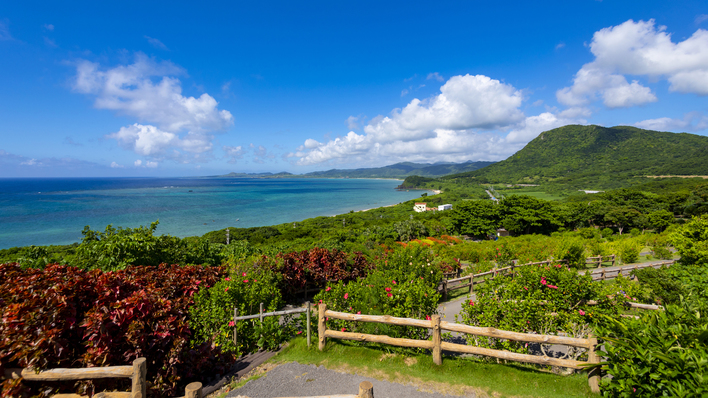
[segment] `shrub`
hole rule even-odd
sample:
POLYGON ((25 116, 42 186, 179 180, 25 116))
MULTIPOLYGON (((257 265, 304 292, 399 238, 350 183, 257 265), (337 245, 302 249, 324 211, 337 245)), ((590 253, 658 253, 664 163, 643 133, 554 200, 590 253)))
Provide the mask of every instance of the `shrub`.
POLYGON ((601 230, 601 236, 606 239, 614 234, 614 231, 610 228, 605 228, 601 230))
POLYGON ((563 238, 560 242, 556 249, 555 258, 567 261, 568 265, 573 268, 585 268, 585 248, 582 240, 575 238, 563 238))
POLYGON ((653 397, 666 396, 701 397, 708 394, 708 323, 705 312, 682 302, 680 306, 668 305, 665 311, 654 311, 644 314, 641 319, 626 319, 618 320, 606 316, 606 326, 600 326, 597 330, 602 339, 606 341, 603 368, 613 378, 603 378, 601 387, 605 396, 622 396, 653 397))
MULTIPOLYGON (((576 271, 558 264, 550 266, 528 266, 519 268, 515 277, 499 277, 489 280, 477 289, 476 301, 463 302, 459 320, 468 325, 484 327, 492 327, 504 330, 528 333, 555 334, 562 332, 574 337, 587 337, 590 327, 597 322, 599 314, 618 314, 619 306, 616 298, 599 295, 599 284, 593 284, 590 275, 579 276, 576 271), (596 300, 600 303, 594 307, 585 303, 590 300, 596 300)), ((484 347, 520 352, 524 352, 528 349, 524 343, 469 335, 467 343, 484 347)))
POLYGON ((640 249, 635 243, 630 240, 625 240, 619 247, 619 256, 622 263, 627 264, 636 263, 639 259, 640 249))
POLYGON ((259 314, 260 303, 264 303, 264 311, 269 312, 279 310, 284 304, 281 293, 278 287, 281 276, 269 270, 265 270, 242 272, 238 271, 223 279, 208 289, 202 289, 194 297, 194 305, 190 310, 191 323, 194 330, 193 344, 200 344, 206 342, 221 347, 222 351, 229 352, 239 355, 259 349, 270 349, 277 348, 279 344, 291 337, 288 327, 280 327, 277 317, 265 317, 262 326, 257 319, 236 322, 239 346, 235 346, 233 340, 233 310, 237 307, 239 316, 259 314))
MULTIPOLYGON (((87 271, 74 267, 51 264, 43 270, 21 268, 16 264, 0 264, 0 310, 3 321, 0 325, 0 368, 15 367, 33 367, 38 368, 119 365, 129 365, 137 357, 147 358, 150 394, 154 396, 174 396, 180 388, 204 374, 221 373, 232 364, 233 356, 222 354, 218 347, 205 344, 194 347, 189 344, 192 332, 188 317, 188 308, 193 304, 192 297, 201 285, 213 285, 222 275, 221 268, 166 266, 150 267, 129 266, 125 270, 112 272, 87 271)), ((3 385, 3 396, 20 396, 29 390, 15 382, 5 381, 3 385)), ((82 383, 81 391, 91 390, 92 383, 82 383)))

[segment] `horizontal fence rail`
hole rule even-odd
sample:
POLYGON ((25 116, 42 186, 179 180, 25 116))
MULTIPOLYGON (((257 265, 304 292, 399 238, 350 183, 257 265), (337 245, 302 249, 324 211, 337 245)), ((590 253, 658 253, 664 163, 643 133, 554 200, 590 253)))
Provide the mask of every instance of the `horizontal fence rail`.
POLYGON ((428 349, 432 350, 433 362, 438 365, 442 365, 442 350, 480 355, 508 360, 577 369, 589 368, 589 384, 593 392, 599 392, 599 366, 594 366, 600 362, 596 352, 597 346, 597 339, 591 336, 585 339, 551 335, 540 335, 506 331, 488 327, 478 327, 441 321, 439 315, 433 315, 430 320, 423 320, 400 317, 353 314, 328 310, 325 303, 319 304, 318 314, 319 350, 324 350, 327 338, 331 338, 379 343, 404 347, 428 349), (525 342, 545 344, 560 344, 588 349, 588 362, 542 356, 514 353, 509 351, 499 350, 446 342, 442 342, 441 337, 442 330, 481 336, 525 342), (328 318, 350 321, 370 322, 404 326, 411 326, 432 329, 432 340, 420 340, 400 338, 393 338, 389 336, 331 330, 327 328, 326 322, 328 318))
POLYGON ((307 347, 311 345, 311 308, 311 303, 307 301, 305 307, 264 313, 264 303, 261 302, 259 306, 259 313, 251 315, 238 316, 238 309, 234 307, 233 324, 233 342, 238 347, 237 321, 256 319, 258 319, 262 325, 263 318, 273 316, 282 316, 302 313, 306 313, 306 331, 307 347))
POLYGON ((592 277, 592 281, 613 279, 619 276, 629 276, 632 271, 640 269, 652 267, 653 268, 660 268, 663 266, 669 266, 675 263, 675 260, 671 260, 667 261, 663 261, 658 263, 632 264, 623 266, 613 269, 609 269, 603 268, 587 271, 592 277))
MULTIPOLYGON (((147 366, 145 357, 134 360, 132 366, 115 366, 84 368, 62 368, 50 369, 38 372, 33 369, 5 369, 2 375, 4 379, 22 379, 27 381, 38 382, 85 380, 108 378, 128 378, 132 380, 132 387, 130 392, 104 392, 94 395, 94 397, 117 398, 146 398, 146 386, 147 366)), ((58 396, 65 398, 79 398, 82 396, 75 394, 59 394, 58 396)))

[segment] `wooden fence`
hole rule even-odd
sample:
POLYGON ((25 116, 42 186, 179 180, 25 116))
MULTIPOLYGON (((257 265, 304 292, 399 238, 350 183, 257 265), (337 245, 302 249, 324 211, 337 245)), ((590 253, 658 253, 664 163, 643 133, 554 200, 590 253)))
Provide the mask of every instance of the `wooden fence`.
POLYGON ((620 267, 615 269, 609 269, 604 268, 596 269, 589 271, 592 277, 593 281, 602 280, 613 279, 621 275, 624 276, 629 276, 632 271, 636 270, 650 267, 657 268, 674 264, 676 260, 670 260, 657 263, 638 264, 634 264, 620 267))
POLYGON ((513 274, 515 269, 521 267, 533 265, 541 265, 555 263, 562 263, 566 260, 545 260, 547 261, 536 262, 532 262, 524 264, 513 264, 509 266, 501 268, 495 268, 489 271, 476 274, 472 274, 452 279, 443 279, 437 290, 442 292, 443 300, 447 300, 448 291, 464 288, 469 288, 469 293, 472 293, 475 285, 483 283, 487 281, 487 279, 492 279, 496 277, 500 274, 507 275, 513 274), (491 275, 493 275, 489 278, 487 278, 477 281, 473 280, 476 278, 480 278, 491 275))
POLYGON ((590 264, 594 264, 598 267, 601 267, 602 263, 605 262, 611 262, 611 266, 615 266, 616 262, 616 255, 612 254, 613 255, 605 256, 600 256, 590 257, 586 258, 586 265, 590 264))
POLYGON ((307 318, 306 322, 307 340, 307 346, 309 347, 311 343, 311 328, 310 324, 311 314, 311 304, 308 300, 305 307, 288 310, 270 312, 265 314, 263 309, 264 303, 260 303, 259 314, 242 316, 238 316, 238 309, 234 307, 233 324, 234 322, 233 331, 233 342, 238 348, 237 329, 237 321, 254 319, 258 318, 261 324, 262 324, 264 317, 279 316, 302 313, 306 313, 307 318))
MULTIPOLYGON (((94 395, 93 398, 147 398, 146 387, 147 366, 145 358, 139 358, 133 361, 132 366, 115 366, 84 368, 60 368, 50 369, 38 372, 31 368, 19 369, 5 369, 2 376, 3 379, 17 379, 21 378, 26 381, 37 382, 62 381, 87 380, 109 378, 128 378, 132 380, 131 392, 102 392, 94 395)), ((188 385, 185 390, 185 398, 202 398, 202 383, 195 382, 188 385)), ((76 394, 57 394, 52 398, 80 398, 83 396, 76 394)))
POLYGON ((327 338, 343 339, 386 344, 404 347, 428 349, 432 351, 433 362, 438 365, 442 365, 442 350, 486 356, 507 360, 578 369, 589 368, 589 384, 593 392, 599 392, 599 366, 591 366, 600 362, 599 357, 596 352, 597 339, 591 336, 587 339, 583 339, 561 336, 530 334, 499 330, 494 328, 486 327, 478 327, 441 321, 439 315, 433 315, 431 320, 423 320, 393 317, 387 315, 381 316, 354 314, 326 310, 326 304, 320 304, 318 311, 318 322, 319 350, 324 350, 327 338), (442 342, 441 337, 442 330, 468 334, 516 341, 546 344, 558 344, 584 348, 588 350, 588 362, 524 354, 446 342, 442 342), (326 318, 354 321, 370 322, 432 329, 432 340, 418 340, 360 333, 345 332, 327 329, 326 318))
POLYGON ((278 397, 281 398, 374 398, 373 389, 373 384, 368 381, 364 381, 359 384, 359 393, 355 395, 353 394, 347 394, 331 395, 323 396, 301 397, 278 397))

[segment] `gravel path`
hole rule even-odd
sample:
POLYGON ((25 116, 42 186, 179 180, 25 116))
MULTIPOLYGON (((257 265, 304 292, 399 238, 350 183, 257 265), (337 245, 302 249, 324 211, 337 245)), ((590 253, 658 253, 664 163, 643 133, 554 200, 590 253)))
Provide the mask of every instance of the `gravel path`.
MULTIPOLYGON (((266 375, 258 379, 250 381, 240 388, 229 392, 228 397, 270 398, 281 397, 308 397, 322 395, 345 394, 357 394, 359 384, 363 381, 370 381, 374 387, 374 397, 379 398, 440 398, 452 396, 438 393, 420 392, 416 386, 381 381, 367 377, 328 370, 324 366, 306 365, 292 362, 280 365, 266 373, 266 375)), ((477 397, 473 394, 465 397, 477 397)))

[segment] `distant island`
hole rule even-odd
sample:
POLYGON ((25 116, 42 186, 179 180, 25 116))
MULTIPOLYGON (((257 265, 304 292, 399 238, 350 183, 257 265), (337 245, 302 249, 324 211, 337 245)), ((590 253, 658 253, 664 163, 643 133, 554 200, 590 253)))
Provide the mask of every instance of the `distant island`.
POLYGON ((340 169, 332 169, 325 171, 317 171, 304 174, 294 174, 286 172, 274 173, 239 173, 233 172, 223 175, 209 176, 213 178, 402 178, 411 176, 436 177, 458 173, 471 172, 486 167, 495 163, 490 161, 468 161, 463 163, 446 162, 426 163, 422 163, 404 162, 376 168, 340 169))

